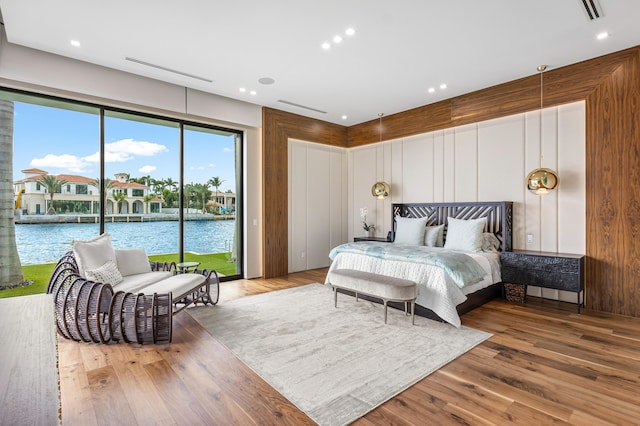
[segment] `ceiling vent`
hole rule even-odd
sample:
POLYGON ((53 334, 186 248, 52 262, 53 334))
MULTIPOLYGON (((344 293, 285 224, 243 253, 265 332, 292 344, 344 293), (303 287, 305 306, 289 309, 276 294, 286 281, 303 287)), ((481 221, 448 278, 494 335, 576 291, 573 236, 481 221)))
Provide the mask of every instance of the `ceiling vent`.
POLYGON ((140 60, 135 58, 129 57, 125 57, 125 60, 142 65, 158 69, 164 71, 195 79, 210 83, 214 82, 210 79, 191 74, 181 71, 169 68, 159 65, 140 60))
POLYGON ((588 18, 588 19, 592 21, 599 18, 603 17, 602 9, 599 4, 597 0, 580 0, 581 4, 582 4, 588 18))
POLYGON ((304 109, 320 113, 325 114, 328 112, 324 111, 314 108, 298 104, 288 101, 279 99, 278 102, 304 109))

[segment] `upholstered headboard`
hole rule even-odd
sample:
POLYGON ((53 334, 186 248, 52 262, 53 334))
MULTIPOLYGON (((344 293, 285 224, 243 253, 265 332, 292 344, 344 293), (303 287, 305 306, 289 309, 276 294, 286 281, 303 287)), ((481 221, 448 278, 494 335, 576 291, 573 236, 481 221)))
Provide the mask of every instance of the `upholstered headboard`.
POLYGON ((448 216, 459 219, 474 219, 486 217, 488 222, 484 231, 494 233, 500 242, 500 251, 512 251, 512 223, 513 203, 509 201, 499 202, 477 202, 455 203, 426 203, 392 204, 392 232, 395 233, 396 226, 395 221, 396 216, 415 218, 429 217, 426 226, 445 224, 448 216))

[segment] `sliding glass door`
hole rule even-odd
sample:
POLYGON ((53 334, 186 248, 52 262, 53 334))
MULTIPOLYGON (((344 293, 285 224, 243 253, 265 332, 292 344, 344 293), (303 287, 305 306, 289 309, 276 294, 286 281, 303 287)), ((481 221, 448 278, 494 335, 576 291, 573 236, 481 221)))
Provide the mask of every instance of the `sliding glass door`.
POLYGON ((116 248, 144 248, 153 259, 172 261, 198 261, 201 268, 215 269, 228 278, 241 276, 242 176, 242 132, 208 125, 8 90, 0 90, 0 98, 14 103, 14 147, 13 170, 17 244, 23 265, 56 262, 71 246, 72 240, 88 240, 103 231, 111 233, 116 248))

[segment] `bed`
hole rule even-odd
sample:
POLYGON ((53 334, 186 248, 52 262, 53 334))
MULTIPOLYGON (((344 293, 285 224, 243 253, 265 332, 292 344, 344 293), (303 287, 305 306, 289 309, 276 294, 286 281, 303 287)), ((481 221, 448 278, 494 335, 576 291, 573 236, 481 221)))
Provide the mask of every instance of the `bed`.
MULTIPOLYGON (((382 242, 358 242, 343 244, 333 249, 330 254, 332 261, 327 277, 336 269, 354 269, 412 280, 418 284, 418 298, 416 302, 416 314, 426 317, 447 322, 459 328, 461 315, 501 295, 502 287, 500 272, 500 251, 512 251, 512 201, 492 202, 392 204, 392 243, 382 242)), ((392 307, 403 309, 404 305, 389 303, 392 307)))

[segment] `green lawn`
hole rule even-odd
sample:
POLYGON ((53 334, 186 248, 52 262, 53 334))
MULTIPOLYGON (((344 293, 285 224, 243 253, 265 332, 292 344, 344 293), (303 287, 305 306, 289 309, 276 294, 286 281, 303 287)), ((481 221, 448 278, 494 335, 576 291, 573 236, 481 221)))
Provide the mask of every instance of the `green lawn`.
MULTIPOLYGON (((32 280, 33 284, 17 288, 5 290, 0 290, 0 298, 38 294, 46 292, 49 280, 57 263, 50 263, 48 264, 26 265, 22 267, 25 280, 32 280)), ((201 255, 187 252, 184 257, 184 261, 193 261, 200 262, 199 269, 206 269, 210 270, 215 269, 219 274, 226 275, 232 275, 236 274, 236 263, 226 262, 231 253, 221 253, 201 255)), ((149 256, 150 260, 157 261, 178 262, 178 254, 167 254, 165 255, 153 255, 149 256)))

